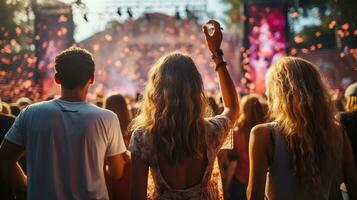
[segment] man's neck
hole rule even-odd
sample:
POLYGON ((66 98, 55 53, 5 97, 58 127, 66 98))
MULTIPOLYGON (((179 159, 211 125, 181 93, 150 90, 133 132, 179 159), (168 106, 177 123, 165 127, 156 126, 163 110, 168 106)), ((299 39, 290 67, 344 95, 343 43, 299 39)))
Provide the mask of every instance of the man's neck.
POLYGON ((72 89, 66 89, 62 88, 61 95, 60 99, 65 101, 74 102, 82 102, 86 101, 86 96, 87 92, 82 89, 78 88, 72 89))

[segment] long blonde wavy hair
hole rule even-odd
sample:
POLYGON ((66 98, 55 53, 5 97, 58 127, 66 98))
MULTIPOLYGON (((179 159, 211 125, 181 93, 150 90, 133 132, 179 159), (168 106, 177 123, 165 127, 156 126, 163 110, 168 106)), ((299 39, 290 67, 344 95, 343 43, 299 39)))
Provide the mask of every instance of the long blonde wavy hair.
POLYGON ((337 172, 341 159, 341 145, 342 137, 339 126, 335 117, 335 109, 327 90, 316 67, 311 63, 303 59, 291 57, 286 57, 281 59, 269 69, 266 82, 267 87, 268 103, 271 115, 278 123, 292 153, 292 159, 295 175, 306 188, 307 191, 313 194, 321 186, 322 180, 327 173, 331 173, 330 168, 337 172))
POLYGON ((152 139, 155 148, 169 163, 174 164, 179 162, 186 158, 195 156, 202 157, 202 152, 205 147, 203 125, 203 118, 207 102, 203 89, 203 84, 201 76, 196 67, 192 59, 187 55, 178 52, 174 52, 161 57, 153 66, 149 72, 148 82, 145 90, 139 115, 133 121, 131 128, 132 132, 138 129, 143 129, 149 133, 152 139))

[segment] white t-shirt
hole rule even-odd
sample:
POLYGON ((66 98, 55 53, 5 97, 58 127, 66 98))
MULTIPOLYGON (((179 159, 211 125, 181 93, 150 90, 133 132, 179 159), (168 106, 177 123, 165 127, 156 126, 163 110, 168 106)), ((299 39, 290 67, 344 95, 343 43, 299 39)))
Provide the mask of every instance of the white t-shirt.
POLYGON ((19 145, 26 149, 28 184, 28 199, 108 199, 108 195, 104 177, 103 165, 105 157, 116 155, 126 151, 121 132, 118 117, 112 112, 84 102, 69 102, 58 99, 50 101, 34 104, 27 107, 17 118, 15 122, 4 138, 9 141, 19 145))

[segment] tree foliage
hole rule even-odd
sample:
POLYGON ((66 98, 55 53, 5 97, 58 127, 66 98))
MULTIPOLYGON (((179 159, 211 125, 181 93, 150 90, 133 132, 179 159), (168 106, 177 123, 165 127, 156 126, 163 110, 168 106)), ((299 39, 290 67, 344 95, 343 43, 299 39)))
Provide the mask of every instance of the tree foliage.
POLYGON ((222 0, 223 3, 228 4, 229 7, 225 10, 225 15, 226 15, 228 20, 225 20, 225 24, 226 24, 228 28, 232 28, 237 26, 240 24, 241 18, 241 9, 242 1, 244 0, 222 0))
MULTIPOLYGON (((304 42, 300 44, 294 45, 295 47, 308 48, 319 43, 323 44, 323 48, 328 48, 336 45, 336 38, 340 39, 337 33, 342 30, 343 25, 348 26, 348 30, 343 31, 349 31, 349 36, 342 39, 343 43, 350 43, 341 46, 349 45, 352 47, 357 44, 351 45, 351 43, 356 43, 356 36, 353 36, 354 32, 357 28, 357 4, 356 0, 296 0, 292 1, 284 1, 288 3, 288 7, 299 12, 299 17, 307 19, 317 17, 321 21, 320 25, 305 25, 302 30, 296 34, 304 39, 304 42), (311 16, 311 10, 315 10, 319 11, 317 16, 311 16), (333 28, 329 28, 329 24, 334 20, 335 24, 333 28), (321 35, 317 37, 315 32, 319 32, 321 35)), ((229 6, 225 13, 228 20, 225 22, 228 28, 240 24, 241 18, 241 12, 240 10, 243 5, 244 0, 222 0, 222 2, 228 4, 229 6)), ((294 23, 289 25, 293 27, 294 23)))
POLYGON ((33 20, 28 17, 30 16, 29 1, 27 0, 2 0, 0 3, 0 48, 2 48, 10 43, 14 46, 15 42, 21 47, 28 47, 32 43, 29 37, 32 35, 33 25, 33 20))
POLYGON ((356 27, 357 23, 357 4, 356 0, 300 0, 299 3, 299 7, 302 8, 303 12, 310 8, 318 8, 321 14, 321 18, 323 19, 326 17, 331 17, 337 20, 337 22, 339 25, 343 24, 347 22, 351 24, 352 27, 356 27), (327 15, 326 11, 328 11, 329 14, 327 15))

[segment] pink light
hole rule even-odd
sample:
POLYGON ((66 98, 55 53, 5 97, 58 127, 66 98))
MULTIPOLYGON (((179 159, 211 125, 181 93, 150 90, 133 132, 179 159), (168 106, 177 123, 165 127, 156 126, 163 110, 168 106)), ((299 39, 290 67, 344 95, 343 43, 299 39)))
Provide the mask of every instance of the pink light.
POLYGON ((22 29, 20 27, 16 27, 15 31, 17 36, 18 36, 22 33, 22 29))
POLYGON ((344 24, 340 27, 344 30, 348 30, 349 28, 349 24, 347 23, 344 24))
POLYGON ((333 29, 335 27, 336 23, 336 22, 334 19, 333 22, 332 20, 328 26, 329 29, 333 29))
POLYGON ((107 35, 106 33, 105 38, 107 41, 112 41, 112 36, 108 34, 107 35))
POLYGON ((10 42, 12 46, 15 46, 17 43, 15 39, 12 39, 10 42))
POLYGON ((294 37, 294 42, 298 44, 303 43, 304 42, 304 38, 298 35, 294 37))
POLYGON ((66 16, 62 15, 61 15, 58 20, 59 23, 67 22, 68 20, 68 18, 66 16))
POLYGON ((98 51, 100 49, 100 45, 98 44, 94 44, 92 48, 93 48, 93 51, 98 51))
POLYGON ((303 48, 301 49, 302 53, 306 53, 305 54, 309 52, 309 50, 305 48, 303 48))
POLYGON ((297 18, 299 15, 299 13, 295 11, 291 13, 290 12, 290 17, 293 18, 297 18))

